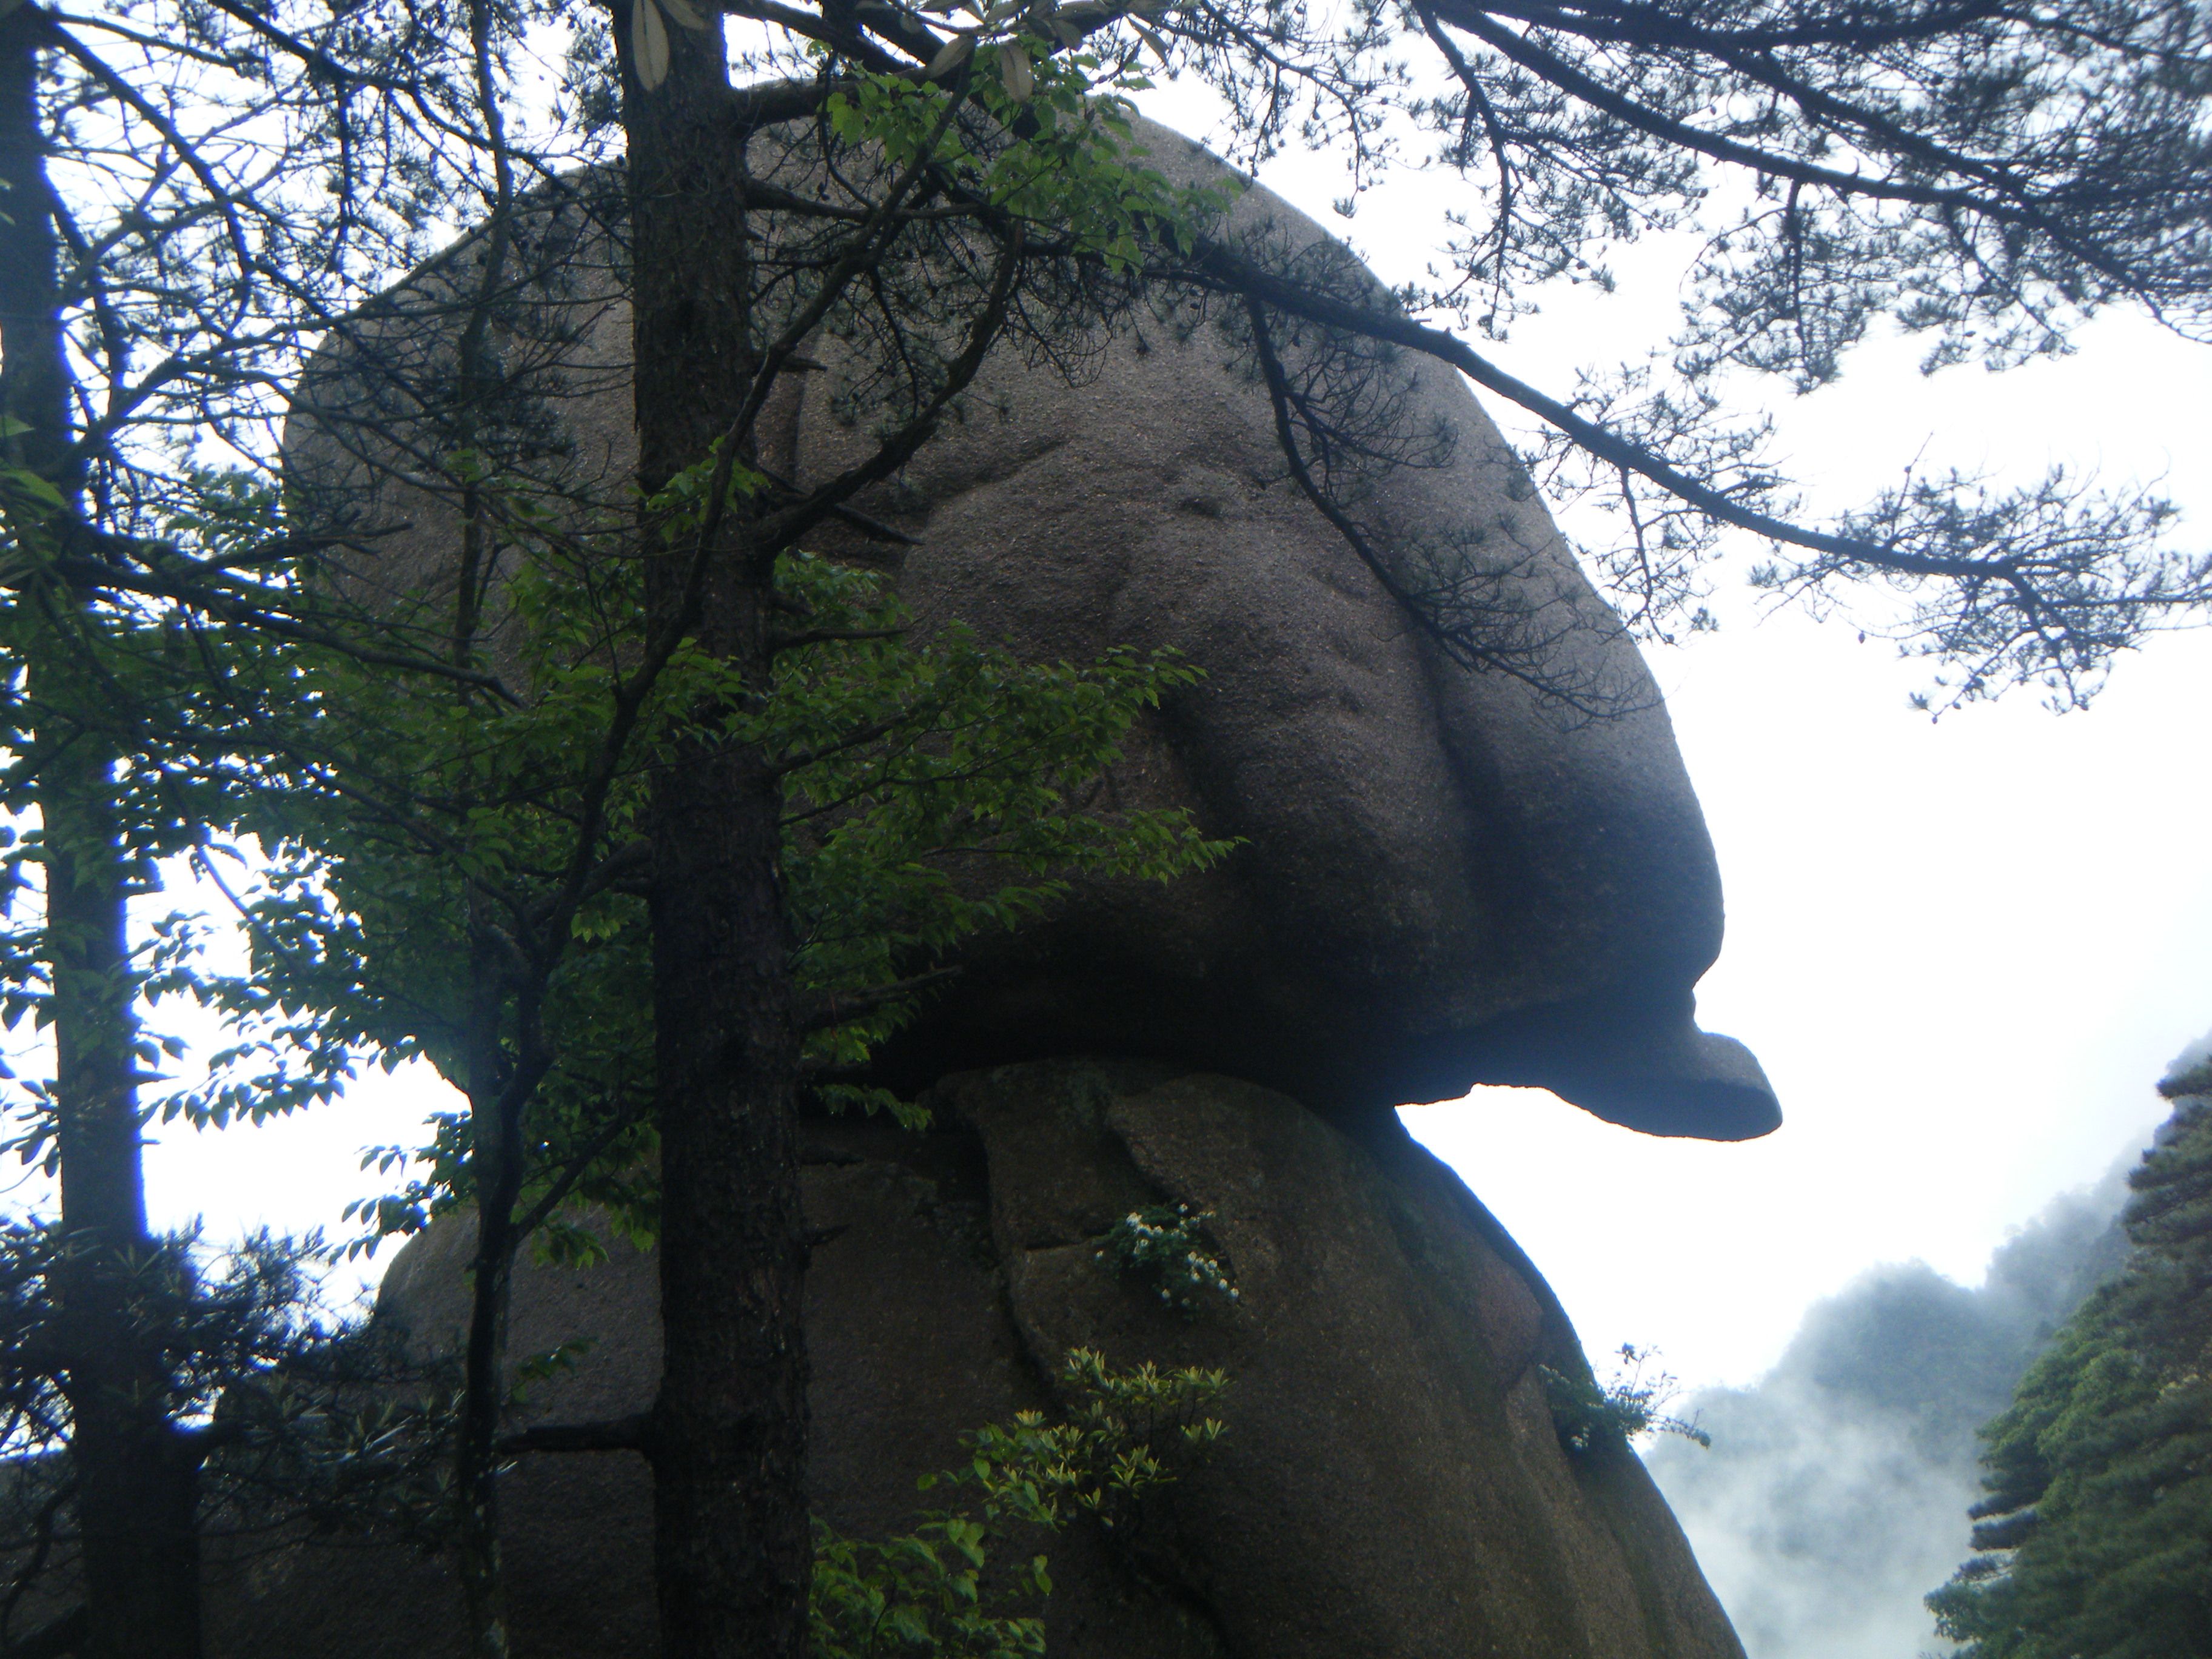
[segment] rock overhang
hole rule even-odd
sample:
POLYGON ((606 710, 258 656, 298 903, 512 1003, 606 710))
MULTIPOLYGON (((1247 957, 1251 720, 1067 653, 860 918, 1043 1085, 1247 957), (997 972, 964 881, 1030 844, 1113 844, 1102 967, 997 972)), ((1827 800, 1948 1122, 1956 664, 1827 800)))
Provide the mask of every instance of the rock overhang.
MULTIPOLYGON (((1522 676, 1464 667, 1415 628, 1284 476, 1266 397, 1215 332, 1138 323, 1106 341, 1085 376, 1072 381, 1004 350, 987 367, 970 402, 992 416, 957 422, 861 505, 911 539, 896 562, 898 590, 924 630, 955 621, 1033 658, 1077 660, 1118 646, 1177 652, 1205 676, 1140 721, 1109 786, 1127 805, 1179 806, 1239 848, 1218 868, 1164 886, 1079 878, 1049 915, 963 950, 963 975, 884 1052, 882 1075, 910 1088, 947 1072, 1072 1052, 1158 1055, 1283 1088, 1338 1118, 1461 1096, 1477 1083, 1535 1085, 1644 1133, 1740 1139, 1779 1123, 1773 1092, 1747 1049, 1695 1027, 1693 988, 1721 946, 1721 885, 1709 838, 1657 691, 1632 641, 1582 575, 1511 451, 1460 379, 1436 364, 1404 364, 1407 406, 1452 437, 1449 458, 1382 480, 1375 507, 1416 540, 1504 550, 1517 604, 1546 619, 1559 684, 1606 687, 1611 709, 1589 718, 1522 676)), ((611 276, 544 302, 577 309, 564 419, 583 467, 619 482, 634 453, 623 366, 628 308, 611 276)), ((827 336, 811 349, 821 366, 763 429, 779 470, 803 485, 848 465, 868 434, 837 406, 852 383, 848 348, 827 336)), ((439 580, 438 505, 380 476, 375 459, 335 445, 313 416, 287 437, 295 468, 349 465, 367 513, 416 526, 380 543, 398 587, 439 580)), ((1240 233, 1316 246, 1325 233, 1256 186, 1235 208, 1240 233)), ((1222 164, 1164 128, 1139 132, 1169 171, 1197 179, 1222 164)), ((882 556, 828 536, 823 551, 882 556)))

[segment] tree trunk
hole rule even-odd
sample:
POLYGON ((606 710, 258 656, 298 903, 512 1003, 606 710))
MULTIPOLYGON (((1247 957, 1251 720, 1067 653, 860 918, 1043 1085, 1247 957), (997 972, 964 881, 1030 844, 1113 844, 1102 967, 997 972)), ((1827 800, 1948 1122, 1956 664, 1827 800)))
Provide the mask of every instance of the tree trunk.
MULTIPOLYGON (((471 895, 467 1084, 473 1147, 471 1166, 477 1215, 477 1248, 471 1276, 472 1296, 456 1457, 456 1484, 460 1507, 458 1551, 471 1659, 507 1659, 510 1649, 500 1534, 498 1437, 506 1399, 508 1310, 516 1238, 514 1216, 524 1176, 523 1114, 527 1095, 509 1096, 501 1039, 507 983, 498 953, 489 943, 481 895, 471 895)), ((453 428, 458 448, 477 447, 498 388, 487 349, 495 302, 506 283, 515 186, 494 50, 494 18, 488 0, 471 0, 469 13, 476 89, 496 180, 474 300, 457 346, 453 428)), ((493 578, 497 546, 482 479, 472 473, 463 489, 461 555, 452 634, 452 656, 458 667, 471 667, 477 647, 481 597, 493 578)))
POLYGON ((456 1495, 459 1506, 457 1549, 471 1659, 507 1659, 509 1651, 500 1535, 498 1438, 506 1395, 507 1328, 515 1241, 513 1214, 520 1189, 523 1155, 520 1103, 510 1109, 504 1091, 499 1042, 501 1004, 499 971, 489 950, 478 939, 471 942, 467 1089, 475 1145, 471 1161, 478 1233, 471 1273, 471 1302, 456 1457, 456 1495))
POLYGON ((671 769, 656 794, 655 986, 663 1188, 660 1255, 666 1361, 653 1424, 657 1563, 665 1653, 690 1659, 796 1659, 804 1653, 811 1551, 805 1495, 806 1368, 799 1307, 804 1253, 792 1119, 793 1059, 775 869, 776 793, 743 754, 690 756, 671 769))
MULTIPOLYGON (((87 1659, 198 1659, 198 1455, 170 1417, 171 1398, 155 1325, 180 1286, 166 1283, 146 1224, 137 1078, 135 991, 126 936, 127 866, 113 815, 114 753, 103 726, 106 694, 84 672, 70 634, 83 617, 76 594, 59 582, 21 597, 35 617, 25 644, 41 757, 35 789, 43 825, 46 906, 45 957, 52 974, 64 1255, 55 1287, 72 1432, 87 1619, 82 1651, 87 1659)), ((81 535, 82 468, 71 452, 69 380, 58 313, 57 244, 39 103, 40 14, 24 5, 0 21, 0 171, 9 205, 0 226, 0 409, 8 418, 9 460, 53 483, 69 504, 29 531, 64 544, 81 535)))
POLYGON ((146 1225, 135 1074, 133 990, 125 939, 123 863, 104 796, 112 782, 111 763, 96 742, 81 735, 39 787, 46 851, 48 955, 52 977, 64 1261, 57 1290, 62 1316, 88 1620, 84 1659, 199 1659, 198 1453, 171 1418, 169 1380, 161 1362, 157 1326, 189 1286, 169 1285, 146 1225))
MULTIPOLYGON (((663 1185, 660 1252, 665 1364, 653 1422, 657 1570, 665 1652, 675 1659, 802 1659, 811 1552, 805 1491, 806 1365, 799 1306, 805 1255, 793 1126, 796 1060, 779 858, 781 785, 758 752, 703 736, 678 752, 654 782, 653 896, 658 1107, 663 1185)), ((755 365, 743 185, 746 158, 719 31, 692 32, 661 13, 670 42, 667 76, 652 90, 640 84, 626 4, 614 16, 623 64, 635 270, 635 359, 641 482, 647 493, 708 455, 739 408, 755 365)), ((737 667, 748 687, 765 684, 769 566, 752 550, 742 501, 708 548, 695 585, 692 538, 664 538, 648 524, 648 607, 657 627, 686 617, 705 649, 737 667)))

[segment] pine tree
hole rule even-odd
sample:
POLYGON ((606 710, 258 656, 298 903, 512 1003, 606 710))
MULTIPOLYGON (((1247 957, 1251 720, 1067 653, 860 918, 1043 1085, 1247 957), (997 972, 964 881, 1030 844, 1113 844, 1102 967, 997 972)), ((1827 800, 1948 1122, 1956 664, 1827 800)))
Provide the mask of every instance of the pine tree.
POLYGON ((1977 1556, 1929 1601, 1943 1634, 1964 1644, 1966 1659, 2198 1659, 2212 1649, 2212 1066, 2201 1066, 2160 1085, 2178 1105, 2131 1180, 2125 1224, 2134 1248, 2122 1274, 2085 1303, 2020 1384, 2012 1407, 1984 1429, 1987 1498, 1974 1510, 1977 1556))

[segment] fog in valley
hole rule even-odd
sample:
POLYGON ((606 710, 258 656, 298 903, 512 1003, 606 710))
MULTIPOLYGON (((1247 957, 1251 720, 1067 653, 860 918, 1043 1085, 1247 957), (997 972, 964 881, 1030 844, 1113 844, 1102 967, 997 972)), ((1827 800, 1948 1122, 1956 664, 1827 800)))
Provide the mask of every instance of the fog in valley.
POLYGON ((1967 1509, 1979 1495, 1976 1429, 2005 1407, 2024 1368, 2086 1293, 2118 1266, 2126 1243, 2117 1222, 2132 1153, 2092 1188, 2060 1197, 1994 1254, 1979 1287, 1964 1287, 1920 1262, 1880 1267, 1811 1310, 1778 1364, 1750 1388, 1706 1389, 1676 1405, 1713 1437, 1710 1451, 1680 1437, 1662 1437, 1644 1454, 1753 1659, 1905 1659, 1944 1648, 1921 1601, 1969 1554, 1967 1509))

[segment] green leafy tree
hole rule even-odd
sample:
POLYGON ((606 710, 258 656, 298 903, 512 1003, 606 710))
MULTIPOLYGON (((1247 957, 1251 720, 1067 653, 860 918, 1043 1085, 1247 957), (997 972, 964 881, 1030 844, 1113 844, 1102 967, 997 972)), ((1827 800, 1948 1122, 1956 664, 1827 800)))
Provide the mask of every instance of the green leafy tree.
POLYGON ((158 890, 157 861, 229 831, 267 779, 255 730, 292 696, 290 652, 313 641, 392 662, 441 663, 437 648, 368 624, 301 568, 307 545, 231 533, 247 514, 211 464, 271 469, 283 391, 307 345, 424 252, 439 212, 472 191, 481 129, 497 121, 476 103, 502 33, 487 6, 435 19, 417 8, 155 5, 64 15, 17 0, 0 11, 0 684, 5 688, 0 793, 11 817, 5 1011, 11 1029, 26 1017, 50 1043, 53 1073, 11 1089, 12 1147, 58 1182, 58 1215, 40 1217, 9 1257, 26 1316, 8 1357, 27 1401, 11 1450, 51 1455, 59 1506, 33 1516, 32 1563, 58 1537, 85 1589, 82 1611, 43 1637, 98 1656, 198 1654, 198 1529, 222 1493, 209 1459, 282 1424, 285 1413, 207 1423, 212 1401, 283 1363, 310 1362, 323 1336, 308 1302, 283 1316, 269 1297, 306 1291, 266 1240, 225 1267, 193 1243, 149 1231, 141 1164, 145 1125, 192 1105, 161 1073, 183 1045, 160 1032, 149 995, 191 988, 193 966, 169 927, 157 985, 131 905, 158 890))
POLYGON ((2205 1652, 2212 1639, 2212 1066, 2162 1085, 2178 1108, 2131 1180, 2125 1222, 2134 1249, 2119 1278, 2091 1296, 2020 1383, 2012 1406, 1983 1431, 1988 1498, 1974 1510, 1977 1555, 1929 1600, 1942 1631, 1974 1659, 2177 1659, 2205 1652))
MULTIPOLYGON (((791 624, 761 696, 727 684, 723 666, 678 638, 654 647, 640 611, 636 562, 571 533, 501 539, 507 668, 522 691, 489 700, 474 686, 319 650, 295 659, 301 702, 314 717, 261 735, 287 780, 252 821, 275 857, 238 902, 253 933, 256 960, 240 978, 191 981, 225 1010, 237 1040, 191 1109, 204 1118, 263 1115, 333 1093, 362 1059, 429 1058, 463 1091, 467 1109, 440 1120, 432 1146, 383 1160, 410 1174, 402 1191, 362 1205, 374 1242, 458 1207, 474 1220, 473 1299, 453 1441, 451 1528, 479 1653, 505 1650, 496 1510, 500 1469, 520 1450, 655 1447, 651 1422, 556 1427, 507 1436, 507 1293, 518 1250, 537 1233, 548 1249, 592 1254, 599 1243, 565 1207, 587 1201, 641 1242, 658 1235, 662 1206, 642 824, 651 781, 706 706, 781 769, 786 811, 781 837, 802 1075, 827 1104, 915 1114, 884 1092, 842 1080, 944 975, 935 960, 963 937, 1033 913, 1078 870, 1158 880, 1223 853, 1174 812, 1100 812, 1087 804, 1130 722, 1189 671, 1120 652, 1087 666, 1023 664, 954 629, 914 641, 880 578, 797 552, 782 560, 776 592, 791 624)), ((189 963, 197 942, 179 932, 168 950, 189 963)))
POLYGON ((663 1639, 673 1652, 797 1654, 803 1644, 811 1549, 805 1500, 806 1345, 799 1316, 805 1255, 793 1133, 806 1022, 784 869, 790 769, 738 712, 775 686, 781 561, 930 441, 995 349, 1028 344, 1054 357, 1133 305, 1140 251, 1183 246, 1221 194, 1174 187, 1127 152, 1127 112, 1113 66, 1089 55, 1033 54, 1017 39, 934 43, 940 77, 823 59, 802 104, 732 94, 722 34, 644 4, 617 12, 627 157, 641 494, 665 503, 672 479, 702 477, 696 515, 647 507, 642 528, 647 626, 681 630, 721 674, 653 782, 649 821, 665 1367, 653 1428, 663 1639), (876 441, 850 468, 809 487, 776 483, 760 456, 763 414, 823 330, 866 342, 862 413, 876 441), (949 180, 979 193, 988 211, 936 210, 949 180))
POLYGON ((929 1515, 915 1530, 883 1540, 852 1540, 817 1520, 810 1605, 810 1659, 1031 1659, 1046 1653, 1045 1622, 1037 1610, 1053 1589, 1046 1557, 1039 1554, 994 1577, 989 1551, 1009 1533, 1048 1534, 1085 1515, 1109 1528, 1135 1523, 1146 1498, 1201 1462, 1222 1433, 1222 1424, 1206 1414, 1229 1387, 1224 1373, 1202 1370, 1115 1370, 1095 1351, 1076 1350, 1066 1357, 1059 1382, 1071 1406, 1060 1422, 1033 1412, 969 1436, 969 1462, 941 1475, 923 1477, 923 1491, 943 1487, 969 1503, 929 1515))

